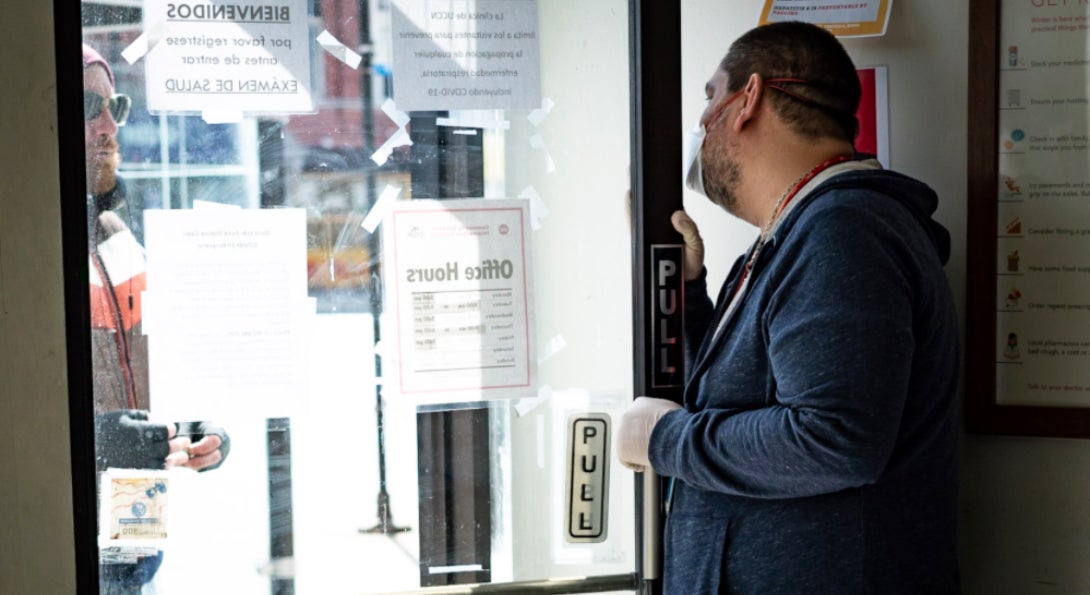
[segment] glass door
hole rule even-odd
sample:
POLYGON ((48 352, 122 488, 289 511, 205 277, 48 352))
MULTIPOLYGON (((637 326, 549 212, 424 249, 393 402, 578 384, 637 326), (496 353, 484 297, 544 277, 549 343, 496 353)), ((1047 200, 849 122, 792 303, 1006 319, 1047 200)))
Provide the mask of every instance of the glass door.
POLYGON ((680 135, 677 83, 677 7, 649 8, 624 0, 259 0, 250 3, 83 0, 82 10, 86 202, 65 203, 66 214, 78 209, 86 224, 87 268, 67 271, 68 279, 89 277, 82 303, 68 305, 89 336, 89 383, 74 383, 73 406, 94 429, 93 479, 83 500, 94 504, 94 560, 100 592, 379 593, 634 591, 655 578, 657 479, 637 477, 616 463, 611 442, 613 426, 634 394, 668 395, 681 382, 665 346, 678 321, 650 308, 678 280, 651 278, 679 248, 669 234, 651 231, 680 200, 680 135), (655 160, 641 147, 656 136, 655 160), (647 27, 667 32, 650 40, 647 27))

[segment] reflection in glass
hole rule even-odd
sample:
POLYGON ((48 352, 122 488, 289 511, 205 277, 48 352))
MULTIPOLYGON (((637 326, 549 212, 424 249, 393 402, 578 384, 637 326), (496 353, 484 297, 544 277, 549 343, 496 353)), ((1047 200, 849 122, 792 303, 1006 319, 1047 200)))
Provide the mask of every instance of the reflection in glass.
MULTIPOLYGON (((223 122, 200 110, 160 112, 149 110, 144 59, 126 60, 122 54, 152 29, 138 0, 83 1, 84 39, 110 63, 113 89, 134 99, 128 123, 117 131, 117 182, 89 196, 91 308, 99 469, 124 467, 127 473, 163 474, 170 493, 165 538, 122 543, 100 540, 104 592, 332 593, 378 593, 476 581, 499 582, 629 573, 634 565, 631 476, 618 472, 611 476, 609 538, 600 544, 572 544, 562 539, 566 425, 573 411, 616 413, 632 394, 628 234, 621 209, 629 157, 627 3, 611 0, 573 9, 541 4, 537 35, 542 45, 540 84, 552 112, 521 109, 409 112, 405 123, 396 122, 390 25, 392 1, 317 0, 308 3, 309 38, 313 113, 247 113, 223 122), (440 405, 404 398, 390 388, 398 370, 389 345, 396 341, 383 290, 382 226, 367 221, 386 188, 397 188, 400 199, 519 198, 531 201, 534 305, 540 375, 536 397, 440 405), (209 287, 208 302, 180 304, 154 259, 175 254, 149 234, 148 219, 181 221, 172 214, 199 211, 220 224, 238 211, 297 210, 303 223, 286 237, 297 271, 301 304, 258 322, 257 304, 224 303, 244 274, 209 287), (280 372, 299 372, 303 381, 283 411, 269 405, 285 387, 245 388, 225 396, 222 407, 165 417, 207 399, 211 374, 172 343, 178 336, 244 339, 291 331, 293 356, 280 372), (363 54, 361 66, 353 69, 314 42, 323 31, 363 54), (383 160, 375 152, 401 130, 409 136, 383 160), (208 472, 185 468, 214 451, 222 458, 208 472), (595 68, 575 67, 592 54, 595 68), (201 382, 163 381, 193 375, 201 382)), ((202 287, 231 266, 245 267, 244 241, 221 239, 192 246, 222 249, 223 268, 194 272, 190 287, 202 287)), ((147 525, 146 508, 129 501, 122 508, 132 526, 147 525)), ((112 512, 108 503, 98 512, 107 522, 112 512)), ((220 227, 186 228, 197 235, 220 227)), ((201 77, 196 67, 181 74, 201 77)))

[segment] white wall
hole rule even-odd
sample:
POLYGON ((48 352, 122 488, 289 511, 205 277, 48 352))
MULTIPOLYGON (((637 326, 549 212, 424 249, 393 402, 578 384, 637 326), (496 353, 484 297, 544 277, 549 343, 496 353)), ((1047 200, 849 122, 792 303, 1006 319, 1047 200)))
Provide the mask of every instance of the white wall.
MULTIPOLYGON (((1090 474, 1090 441, 968 436, 963 436, 961 496, 961 558, 964 593, 985 595, 1090 594, 1090 474)), ((858 66, 887 65, 889 73, 891 167, 928 182, 938 193, 941 200, 937 217, 953 234, 953 252, 947 271, 964 321, 966 264, 967 60, 968 3, 945 0, 895 0, 886 37, 844 40, 849 53, 858 66)), ((683 72, 684 122, 695 125, 703 108, 703 86, 734 39, 756 23, 764 0, 686 0, 683 4, 683 72)), ((688 194, 685 205, 702 227, 709 255, 710 282, 720 284, 734 258, 756 237, 754 228, 731 219, 699 195, 688 194)))
POLYGON ((62 286, 53 32, 51 2, 7 2, 0 27, 0 80, 5 81, 5 92, 0 95, 0 454, 0 571, 0 594, 74 593, 75 582, 62 286))
MULTIPOLYGON (((61 279, 51 2, 14 2, 0 21, 0 79, 8 83, 0 98, 0 332, 0 548, 0 593, 73 593, 74 579, 61 279)), ((1090 441, 965 436, 963 445, 962 492, 962 562, 965 594, 1090 594, 1090 474, 1090 441)), ((896 0, 887 37, 845 42, 858 65, 889 65, 892 167, 929 182, 942 196, 939 218, 954 233, 954 253, 947 270, 964 314, 965 283, 967 3, 944 0, 896 0)), ((732 39, 755 23, 761 0, 686 0, 684 72, 686 123, 695 123, 701 108, 701 88, 732 39)), ((703 226, 719 280, 731 258, 753 238, 753 230, 689 196, 686 204, 703 226)))

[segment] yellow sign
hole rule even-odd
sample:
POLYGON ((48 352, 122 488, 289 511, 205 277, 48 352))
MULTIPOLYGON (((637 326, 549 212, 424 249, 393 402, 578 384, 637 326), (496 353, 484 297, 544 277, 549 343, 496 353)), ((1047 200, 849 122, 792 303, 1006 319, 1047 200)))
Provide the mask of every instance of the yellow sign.
POLYGON ((839 37, 884 36, 888 23, 891 0, 766 0, 760 19, 759 25, 785 21, 801 21, 819 25, 839 37))

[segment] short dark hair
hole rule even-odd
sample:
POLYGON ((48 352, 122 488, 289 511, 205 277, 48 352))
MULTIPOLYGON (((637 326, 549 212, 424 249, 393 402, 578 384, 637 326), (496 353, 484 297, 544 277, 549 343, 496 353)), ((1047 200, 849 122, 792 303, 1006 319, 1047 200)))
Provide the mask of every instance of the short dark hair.
POLYGON ((728 91, 734 92, 742 88, 751 74, 758 73, 766 80, 774 78, 796 78, 807 83, 774 83, 789 92, 770 91, 766 95, 772 106, 794 131, 809 138, 842 137, 853 143, 858 130, 858 122, 855 116, 860 100, 861 88, 855 67, 844 48, 833 34, 818 26, 801 22, 779 22, 758 27, 747 32, 732 44, 719 66, 728 75, 728 91))

